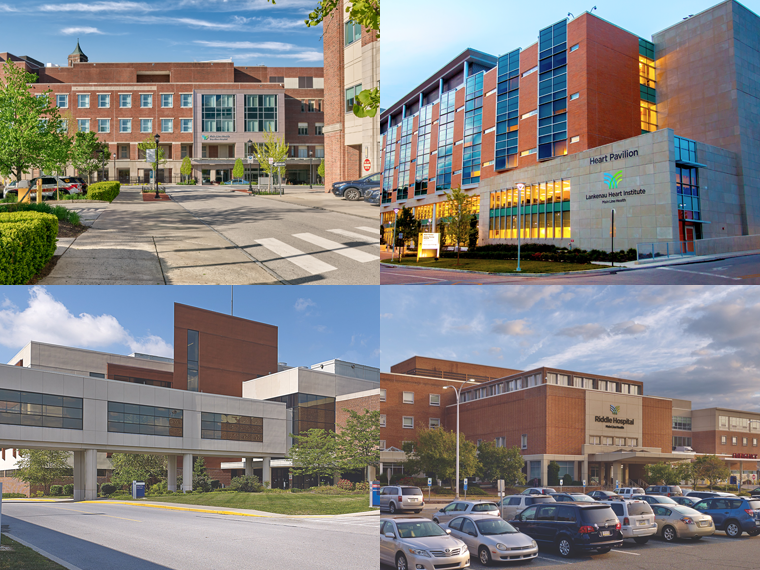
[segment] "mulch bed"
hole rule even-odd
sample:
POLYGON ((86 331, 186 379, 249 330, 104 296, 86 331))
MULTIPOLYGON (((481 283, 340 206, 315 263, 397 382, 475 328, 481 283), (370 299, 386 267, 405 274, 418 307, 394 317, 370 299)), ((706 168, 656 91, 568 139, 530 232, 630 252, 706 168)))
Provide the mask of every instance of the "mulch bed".
POLYGON ((171 199, 168 194, 164 193, 159 193, 159 199, 155 199, 155 193, 143 193, 142 195, 143 201, 170 201, 171 199))
MULTIPOLYGON (((76 226, 62 220, 59 220, 59 228, 57 237, 62 238, 75 238, 88 230, 88 227, 83 225, 76 226)), ((27 285, 34 285, 46 277, 52 272, 61 256, 57 255, 54 255, 40 272, 27 283, 27 285)))

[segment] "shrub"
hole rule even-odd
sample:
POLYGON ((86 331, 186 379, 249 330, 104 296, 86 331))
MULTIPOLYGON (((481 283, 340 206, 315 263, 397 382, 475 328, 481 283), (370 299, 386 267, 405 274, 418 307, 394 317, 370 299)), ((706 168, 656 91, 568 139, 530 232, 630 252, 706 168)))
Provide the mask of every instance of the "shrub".
POLYGON ((337 487, 343 490, 350 491, 354 490, 354 485, 351 481, 344 479, 340 479, 337 484, 337 487))
POLYGON ((101 495, 105 496, 109 496, 114 494, 115 493, 117 489, 115 485, 109 483, 105 483, 101 485, 101 495))
POLYGON ((72 484, 67 484, 63 486, 63 495, 70 496, 68 495, 73 495, 74 485, 72 484))
POLYGON ((381 486, 387 486, 388 484, 388 480, 387 473, 383 473, 378 476, 377 480, 380 482, 381 486))
POLYGON ((44 496, 44 492, 42 491, 38 491, 33 495, 36 497, 42 497, 44 496))
POLYGON ((111 202, 119 195, 121 183, 117 182, 97 182, 99 183, 92 184, 88 186, 87 195, 87 199, 96 200, 102 200, 111 202))
POLYGON ((24 498, 28 497, 24 494, 20 493, 3 493, 1 498, 24 498))
POLYGON ((193 477, 193 488, 194 492, 198 491, 201 492, 211 492, 212 488, 211 480, 206 476, 197 476, 197 475, 193 477))
POLYGON ((167 481, 161 481, 151 486, 146 494, 150 493, 151 494, 164 494, 168 492, 168 485, 167 481))
POLYGON ((236 491, 243 492, 262 492, 264 488, 261 484, 259 478, 254 475, 246 475, 233 478, 230 483, 230 488, 236 491))
POLYGON ((218 480, 212 480, 214 479, 210 480, 211 489, 214 490, 219 490, 221 487, 221 482, 218 480))
POLYGON ((62 495, 63 489, 61 485, 51 485, 50 488, 50 495, 53 496, 58 496, 62 495))
POLYGON ((366 481, 362 481, 364 482, 360 482, 356 483, 355 487, 355 491, 359 491, 368 492, 370 487, 370 483, 366 481))
POLYGON ((571 474, 567 473, 562 477, 562 482, 564 486, 569 486, 573 485, 573 478, 571 474))
POLYGON ((58 221, 54 215, 35 212, 2 212, 0 216, 0 284, 25 284, 45 266, 55 252, 58 229, 58 221))

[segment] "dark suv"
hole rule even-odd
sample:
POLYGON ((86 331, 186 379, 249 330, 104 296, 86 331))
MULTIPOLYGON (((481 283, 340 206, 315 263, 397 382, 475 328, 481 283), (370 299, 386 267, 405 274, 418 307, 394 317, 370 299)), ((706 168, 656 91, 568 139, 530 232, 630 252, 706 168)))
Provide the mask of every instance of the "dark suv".
POLYGON ((515 527, 532 538, 539 544, 539 548, 556 547, 562 557, 569 557, 578 552, 589 552, 595 550, 599 553, 607 553, 614 547, 620 547, 623 542, 620 520, 609 505, 598 503, 562 503, 533 505, 525 509, 514 520, 508 521, 515 527))
POLYGON ((760 499, 752 497, 748 498, 742 497, 715 497, 702 500, 693 507, 696 511, 712 516, 716 530, 723 530, 729 538, 739 538, 744 531, 751 536, 757 536, 760 532, 760 499))
POLYGON ((333 184, 332 193, 338 197, 343 197, 347 200, 352 201, 357 201, 369 194, 372 190, 380 188, 381 173, 376 173, 357 180, 337 182, 333 184))

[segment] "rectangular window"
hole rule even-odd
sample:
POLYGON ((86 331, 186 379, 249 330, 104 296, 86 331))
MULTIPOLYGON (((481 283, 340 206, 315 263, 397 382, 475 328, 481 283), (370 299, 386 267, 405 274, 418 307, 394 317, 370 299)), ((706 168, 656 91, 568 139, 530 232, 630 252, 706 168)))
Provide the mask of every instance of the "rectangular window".
POLYGON ((253 442, 263 442, 263 418, 228 414, 201 412, 201 439, 210 439, 253 442))
POLYGON ((23 391, 0 389, 0 424, 70 429, 82 430, 83 412, 83 398, 78 398, 23 391))
POLYGON ((753 438, 752 440, 752 444, 753 446, 757 446, 758 445, 757 442, 757 438, 753 438))
POLYGON ((323 130, 324 124, 322 123, 315 123, 315 135, 322 136, 323 134, 323 130))
POLYGON ((403 403, 406 404, 413 404, 414 402, 414 393, 412 392, 403 392, 403 403))
POLYGON ((192 132, 192 119, 181 119, 181 132, 192 132))
POLYGON ((345 47, 357 41, 361 38, 361 25, 350 20, 345 23, 345 47))
POLYGON ((726 445, 727 441, 727 437, 725 436, 721 436, 721 443, 722 445, 726 445))
POLYGON ((386 440, 380 440, 379 448, 381 451, 386 449, 386 440))
POLYGON ((536 153, 536 149, 535 148, 524 151, 523 150, 520 154, 521 157, 536 153))
POLYGON ((601 444, 601 440, 600 436, 590 436, 590 440, 589 440, 591 445, 599 445, 601 444))
POLYGON ((131 131, 131 119, 121 119, 119 120, 120 132, 123 133, 130 133, 131 131))
POLYGON ((380 401, 382 402, 386 401, 386 389, 380 389, 380 401))
POLYGON ((78 102, 78 108, 89 108, 90 104, 90 95, 88 94, 80 94, 77 96, 78 102))
POLYGON ((537 115, 538 111, 537 110, 533 110, 521 116, 521 119, 526 119, 533 116, 537 115))
POLYGON ((173 94, 161 94, 161 107, 164 108, 169 108, 173 107, 173 94))
POLYGON ((414 418, 412 417, 404 417, 403 416, 402 421, 403 428, 412 429, 414 428, 414 418))
POLYGON ((322 146, 316 146, 315 149, 315 157, 318 158, 324 158, 325 156, 324 151, 324 147, 322 146))
POLYGON ((521 437, 521 449, 527 449, 528 443, 528 435, 526 434, 522 434, 521 437))
POLYGON ((152 94, 140 94, 140 107, 143 108, 152 108, 153 96, 152 94))
POLYGON ((98 119, 98 132, 101 133, 109 133, 110 131, 110 119, 98 119))
POLYGON ((183 437, 183 410, 179 409, 167 408, 116 402, 108 402, 108 432, 179 437, 183 437))
POLYGON ((631 438, 633 439, 628 439, 628 445, 632 447, 634 447, 638 446, 638 439, 636 438, 631 438))
POLYGON ((56 96, 56 105, 60 108, 68 108, 68 95, 66 94, 59 94, 57 95, 56 96))
POLYGON ((119 145, 119 158, 122 159, 129 159, 130 157, 130 146, 128 145, 119 145))
POLYGON ((313 77, 298 77, 298 88, 301 89, 312 89, 313 87, 313 77))
POLYGON ((187 390, 197 392, 199 391, 199 335, 198 331, 192 330, 187 330, 187 390))
POLYGON ((174 132, 173 131, 173 120, 171 119, 161 119, 161 132, 168 133, 174 132))
POLYGON ((612 446, 613 444, 613 437, 602 437, 602 444, 605 445, 612 446))
POLYGON ((748 444, 748 438, 744 437, 742 439, 742 444, 743 446, 747 446, 748 444))
POLYGON ((692 429, 692 418, 690 417, 672 416, 672 428, 680 430, 691 431, 692 429))
POLYGON ((276 132, 278 129, 277 123, 278 115, 278 95, 245 95, 245 132, 276 132))
POLYGON ((732 445, 735 446, 737 445, 737 436, 736 438, 735 436, 731 438, 732 442, 732 445))
POLYGON ((575 44, 570 48, 570 52, 574 52, 575 51, 579 48, 579 44, 575 44))
POLYGON ((386 416, 385 414, 381 414, 380 417, 380 427, 385 427, 386 425, 386 416))
POLYGON ((269 83, 284 83, 284 76, 270 76, 269 79, 269 83))
POLYGON ((429 428, 431 429, 440 427, 440 418, 429 418, 429 428))
POLYGON ((192 94, 180 94, 180 106, 183 108, 191 108, 192 106, 192 94))
POLYGON ((578 136, 574 136, 576 137, 572 137, 570 141, 571 144, 579 142, 580 137, 578 136))
POLYGON ((110 106, 110 94, 99 94, 97 95, 98 101, 98 108, 109 108, 110 106))
POLYGON ((438 394, 430 394, 430 405, 433 406, 440 406, 440 395, 438 394))
POLYGON ((298 123, 298 135, 308 135, 308 123, 298 123))
POLYGON ((132 95, 130 94, 119 94, 119 104, 120 108, 131 108, 132 95))
POLYGON ((152 132, 152 119, 140 119, 140 132, 147 133, 148 133, 152 132))
POLYGON ((87 119, 78 119, 77 124, 78 122, 78 128, 79 132, 89 132, 90 128, 89 127, 89 120, 87 119))
POLYGON ((573 94, 571 94, 570 99, 571 101, 575 100, 579 98, 579 93, 577 92, 573 94))
POLYGON ((235 95, 202 95, 202 132, 235 132, 235 95))
POLYGON ((298 149, 298 158, 308 158, 308 147, 303 146, 299 146, 298 149))
POLYGON ((362 90, 362 84, 347 88, 345 92, 346 108, 346 113, 353 112, 353 108, 355 103, 355 98, 362 90))
POLYGON ((625 446, 626 444, 626 439, 624 438, 615 438, 615 445, 621 446, 625 446))

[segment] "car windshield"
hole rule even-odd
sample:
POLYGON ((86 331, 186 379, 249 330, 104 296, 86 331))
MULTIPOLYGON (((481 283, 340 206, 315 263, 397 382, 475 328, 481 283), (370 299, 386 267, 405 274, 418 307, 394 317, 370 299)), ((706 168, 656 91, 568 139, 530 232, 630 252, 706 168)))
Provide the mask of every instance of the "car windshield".
POLYGON ((491 511, 498 510, 497 504, 491 503, 483 503, 481 504, 477 504, 472 507, 472 512, 478 512, 491 511))
POLYGON ((609 505, 604 507, 592 508, 582 508, 583 518, 585 522, 591 525, 595 524, 604 525, 610 522, 617 523, 618 521, 617 517, 609 505))
POLYGON ((572 501, 577 502, 595 502, 595 500, 591 497, 587 495, 571 495, 572 501))
POLYGON ((414 522, 398 522, 397 525, 400 538, 420 538, 441 536, 445 536, 448 534, 440 528, 437 524, 432 521, 416 521, 414 522))
POLYGON ((422 492, 420 488, 416 487, 409 487, 407 488, 403 488, 401 489, 402 493, 402 495, 422 495, 422 492))
POLYGON ((518 533, 518 530, 508 523, 500 519, 488 519, 486 520, 481 520, 476 522, 478 529, 482 535, 490 536, 491 535, 500 535, 505 534, 518 533))
POLYGON ((646 515, 653 514, 653 511, 648 503, 629 503, 628 506, 629 515, 633 516, 640 515, 646 515))
POLYGON ((658 503, 671 504, 676 504, 678 503, 674 500, 668 497, 662 496, 657 496, 656 500, 658 503))

